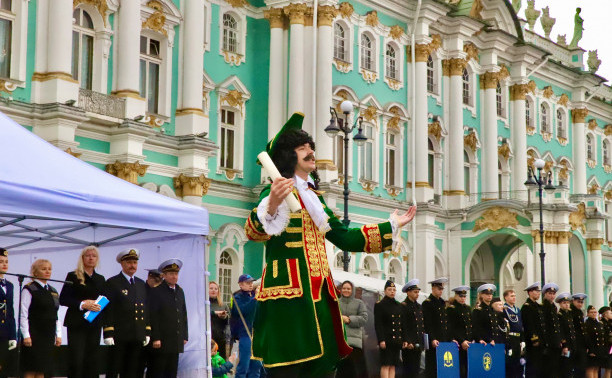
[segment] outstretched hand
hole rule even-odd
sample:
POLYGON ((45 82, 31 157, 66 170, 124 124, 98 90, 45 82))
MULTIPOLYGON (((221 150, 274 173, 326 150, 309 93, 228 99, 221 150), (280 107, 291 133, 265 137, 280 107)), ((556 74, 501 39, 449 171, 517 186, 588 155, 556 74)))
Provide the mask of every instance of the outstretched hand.
POLYGON ((413 220, 415 216, 417 210, 416 206, 410 206, 410 208, 403 214, 399 214, 399 210, 396 209, 390 218, 395 219, 395 220, 400 228, 404 226, 413 220))

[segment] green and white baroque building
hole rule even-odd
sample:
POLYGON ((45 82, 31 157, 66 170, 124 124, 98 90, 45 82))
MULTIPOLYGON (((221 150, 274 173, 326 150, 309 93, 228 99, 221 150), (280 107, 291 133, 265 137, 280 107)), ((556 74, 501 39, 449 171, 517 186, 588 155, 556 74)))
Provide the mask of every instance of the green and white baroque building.
MULTIPOLYGON (((380 222, 395 208, 406 209, 410 201, 419 203, 416 220, 405 229, 399 249, 379 255, 353 254, 349 271, 365 276, 402 282, 414 277, 426 282, 441 275, 450 277, 449 287, 494 282, 502 289, 523 287, 539 278, 539 217, 537 193, 524 187, 529 165, 540 157, 558 189, 543 196, 547 280, 558 282, 562 291, 585 292, 596 307, 608 303, 612 287, 612 161, 612 89, 600 83, 605 80, 583 65, 584 50, 551 41, 528 30, 507 1, 499 0, 449 1, 424 0, 417 13, 417 1, 380 0, 298 2, 283 0, 0 0, 0 110, 47 141, 91 164, 152 191, 207 208, 210 213, 210 279, 219 281, 226 300, 243 272, 258 277, 262 272, 264 245, 247 241, 243 225, 267 179, 254 160, 292 112, 306 113, 304 128, 315 137, 319 170, 328 206, 342 214, 343 159, 349 159, 350 213, 354 225, 380 222), (369 139, 363 147, 350 146, 348 157, 343 154, 342 141, 325 135, 331 109, 346 99, 352 102, 369 139)), ((340 251, 328 246, 329 260, 336 269, 341 269, 340 251)))

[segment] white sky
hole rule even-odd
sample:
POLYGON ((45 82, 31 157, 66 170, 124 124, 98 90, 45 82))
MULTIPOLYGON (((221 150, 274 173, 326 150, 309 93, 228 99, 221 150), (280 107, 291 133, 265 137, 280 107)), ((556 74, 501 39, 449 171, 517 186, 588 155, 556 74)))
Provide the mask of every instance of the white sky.
MULTIPOLYGON (((586 62, 589 50, 597 49, 599 58, 602 62, 596 74, 606 78, 610 81, 605 85, 611 85, 612 79, 612 1, 608 0, 535 0, 535 9, 540 10, 549 5, 550 17, 555 18, 556 22, 551 31, 550 39, 555 42, 559 34, 566 34, 566 40, 568 44, 572 41, 574 26, 574 18, 576 7, 581 7, 581 16, 584 21, 583 25, 584 29, 583 36, 578 45, 585 50, 584 57, 584 68, 588 69, 586 62)), ((535 31, 540 35, 545 36, 541 25, 539 17, 536 22, 535 31)), ((525 19, 524 11, 527 7, 527 0, 522 0, 522 6, 519 12, 519 17, 525 19)))

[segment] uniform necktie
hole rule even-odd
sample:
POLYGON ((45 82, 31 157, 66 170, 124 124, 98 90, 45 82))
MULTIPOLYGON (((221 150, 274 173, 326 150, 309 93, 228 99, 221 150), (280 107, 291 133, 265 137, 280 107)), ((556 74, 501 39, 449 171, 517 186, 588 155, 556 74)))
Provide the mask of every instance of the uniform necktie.
POLYGON ((0 280, 0 286, 5 287, 6 287, 6 283, 5 279, 1 279, 3 280, 0 280))
POLYGON ((49 290, 49 289, 48 285, 45 285, 44 288, 45 290, 49 290))
POLYGON ((134 278, 132 277, 130 277, 130 284, 133 285, 134 283, 134 278))

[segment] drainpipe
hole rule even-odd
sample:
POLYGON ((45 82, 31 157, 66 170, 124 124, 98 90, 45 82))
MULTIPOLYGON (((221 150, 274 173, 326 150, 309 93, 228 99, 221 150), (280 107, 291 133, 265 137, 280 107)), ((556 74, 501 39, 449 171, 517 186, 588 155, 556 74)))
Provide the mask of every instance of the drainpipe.
MULTIPOLYGON (((412 178, 411 183, 411 190, 412 196, 411 201, 413 205, 416 205, 416 165, 415 136, 416 132, 415 125, 416 92, 415 88, 416 74, 415 70, 416 66, 415 58, 415 34, 416 26, 420 12, 421 4, 422 0, 417 0, 417 5, 413 21, 411 32, 411 113, 410 111, 411 121, 410 123, 411 127, 410 133, 411 137, 411 153, 412 159, 411 174, 412 178)), ((414 262, 416 250, 416 221, 411 222, 412 228, 412 252, 411 250, 413 275, 415 275, 414 266, 414 262)))

